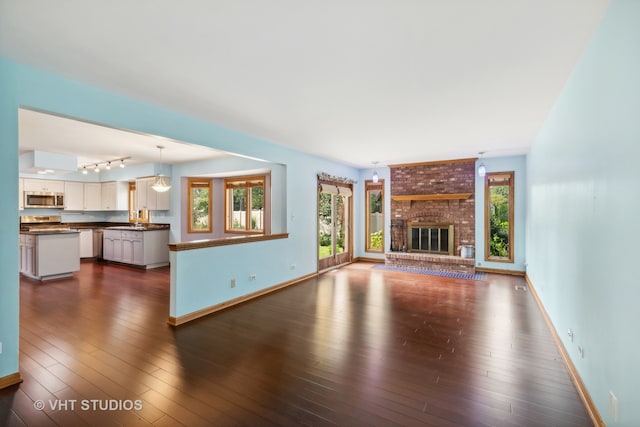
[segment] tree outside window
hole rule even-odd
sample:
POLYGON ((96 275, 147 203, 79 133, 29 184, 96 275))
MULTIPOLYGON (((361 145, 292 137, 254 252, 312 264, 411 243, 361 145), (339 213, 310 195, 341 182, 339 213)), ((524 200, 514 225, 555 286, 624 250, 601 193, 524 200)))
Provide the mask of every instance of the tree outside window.
POLYGON ((230 178, 225 180, 227 212, 226 219, 226 232, 232 232, 260 233, 264 232, 264 202, 265 180, 265 176, 256 176, 258 177, 240 178, 230 178))
POLYGON ((188 208, 189 222, 188 233, 212 232, 211 222, 212 224, 211 211, 211 179, 188 178, 189 198, 188 208))
POLYGON ((514 194, 514 172, 501 172, 499 173, 487 173, 485 183, 485 259, 488 261, 509 262, 513 262, 514 194))
POLYGON ((382 180, 376 183, 369 180, 365 182, 365 189, 367 209, 365 222, 366 228, 365 239, 366 237, 366 251, 371 252, 384 252, 384 212, 383 208, 384 192, 384 183, 382 180))

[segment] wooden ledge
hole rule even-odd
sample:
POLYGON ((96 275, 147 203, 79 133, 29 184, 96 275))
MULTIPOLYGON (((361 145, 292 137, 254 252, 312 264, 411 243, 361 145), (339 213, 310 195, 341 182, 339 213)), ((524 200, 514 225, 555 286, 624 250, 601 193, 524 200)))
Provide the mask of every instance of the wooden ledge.
POLYGON ((425 194, 403 195, 391 196, 392 200, 399 201, 408 201, 443 200, 464 200, 470 198, 474 193, 453 193, 451 194, 425 194))
POLYGON ((281 234, 235 236, 218 239, 196 240, 196 241, 172 243, 169 244, 169 250, 173 252, 199 249, 213 247, 249 243, 261 241, 281 239, 288 238, 288 233, 279 233, 281 234))

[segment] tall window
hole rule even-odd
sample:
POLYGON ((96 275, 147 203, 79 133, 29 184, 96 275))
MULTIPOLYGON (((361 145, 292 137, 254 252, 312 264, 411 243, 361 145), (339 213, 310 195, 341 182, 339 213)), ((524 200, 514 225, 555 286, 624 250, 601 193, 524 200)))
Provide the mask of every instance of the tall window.
POLYGON ((188 210, 189 220, 188 233, 208 233, 212 231, 211 199, 212 194, 211 187, 212 179, 192 178, 188 178, 188 210))
POLYGON ((485 261, 509 262, 513 262, 513 240, 514 218, 514 172, 502 172, 498 173, 487 173, 485 180, 485 261))
POLYGON ((384 252, 384 206, 383 202, 384 198, 384 181, 382 180, 376 183, 368 179, 365 183, 365 193, 367 210, 366 215, 366 231, 365 235, 366 241, 366 251, 371 252, 384 252))
POLYGON ((235 178, 225 179, 226 199, 225 197, 226 211, 225 232, 260 233, 264 233, 264 208, 265 176, 253 176, 255 177, 235 178))

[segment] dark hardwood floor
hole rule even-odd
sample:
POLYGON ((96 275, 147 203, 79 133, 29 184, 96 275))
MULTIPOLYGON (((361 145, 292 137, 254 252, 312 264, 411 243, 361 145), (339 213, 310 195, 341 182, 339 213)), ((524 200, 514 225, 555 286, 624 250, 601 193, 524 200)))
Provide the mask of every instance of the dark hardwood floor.
POLYGON ((525 283, 522 278, 489 274, 486 281, 453 279, 372 269, 373 264, 357 263, 176 328, 168 327, 169 283, 168 268, 145 271, 92 262, 83 263, 75 278, 42 283, 21 280, 20 366, 24 382, 0 392, 0 426, 180 426, 272 425, 463 426, 583 426, 592 425, 531 294, 514 288, 525 283), (121 410, 108 405, 139 406, 138 410, 121 410))

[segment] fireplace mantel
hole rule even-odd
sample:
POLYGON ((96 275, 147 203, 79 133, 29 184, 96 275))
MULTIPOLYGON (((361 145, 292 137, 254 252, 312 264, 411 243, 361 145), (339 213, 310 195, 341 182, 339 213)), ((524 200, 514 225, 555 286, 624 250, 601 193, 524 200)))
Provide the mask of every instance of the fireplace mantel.
POLYGON ((424 194, 402 195, 391 196, 392 200, 397 201, 418 201, 441 200, 463 200, 467 199, 471 197, 473 193, 455 193, 451 194, 424 194))

